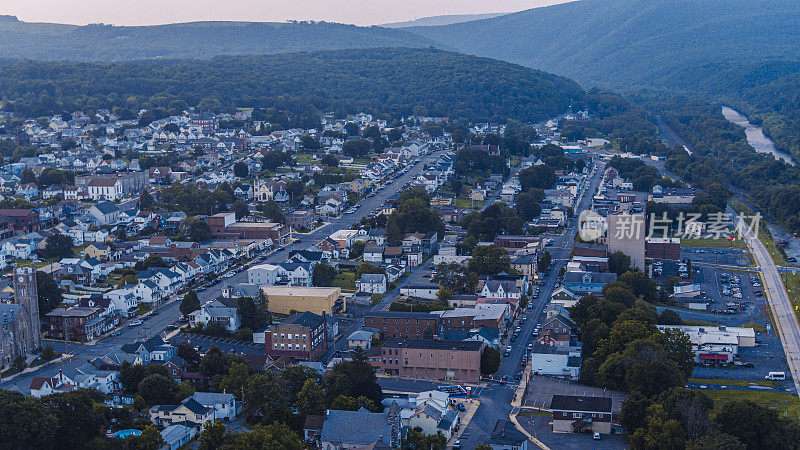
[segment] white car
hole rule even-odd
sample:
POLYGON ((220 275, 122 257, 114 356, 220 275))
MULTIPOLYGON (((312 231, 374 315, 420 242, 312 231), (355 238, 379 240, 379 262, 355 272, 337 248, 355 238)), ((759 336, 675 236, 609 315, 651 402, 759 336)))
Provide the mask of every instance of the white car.
POLYGON ((137 320, 139 319, 132 321, 131 321, 128 326, 130 327, 134 327, 139 326, 143 324, 142 320, 137 320))

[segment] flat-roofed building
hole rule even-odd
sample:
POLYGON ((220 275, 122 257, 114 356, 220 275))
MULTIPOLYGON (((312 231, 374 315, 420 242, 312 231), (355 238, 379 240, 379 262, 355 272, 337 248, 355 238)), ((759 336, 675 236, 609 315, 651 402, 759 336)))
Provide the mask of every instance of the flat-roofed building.
POLYGON ((276 359, 283 356, 299 359, 313 361, 317 359, 327 348, 325 328, 325 317, 309 312, 302 312, 293 314, 280 323, 270 325, 265 333, 266 354, 276 359))
POLYGON ((307 311, 319 315, 341 312, 345 311, 346 305, 341 299, 341 288, 335 287, 314 287, 292 286, 262 286, 261 290, 267 299, 269 312, 288 315, 294 312, 302 312, 307 311))
POLYGON ((365 326, 379 330, 383 338, 388 338, 393 337, 400 338, 423 339, 425 335, 432 336, 438 332, 440 317, 436 314, 417 312, 383 311, 371 311, 364 314, 365 326))
POLYGON ((752 347, 756 345, 754 328, 744 327, 708 326, 675 325, 658 325, 659 330, 678 330, 687 334, 692 344, 692 348, 695 355, 694 362, 733 362, 741 347, 752 347))
POLYGON ((553 414, 553 431, 559 433, 574 433, 593 432, 610 435, 612 423, 612 409, 613 399, 609 397, 598 397, 563 395, 553 395, 550 408, 553 414))
POLYGON ((386 375, 477 383, 480 377, 480 361, 484 343, 479 341, 443 341, 423 339, 411 339, 389 338, 381 349, 379 367, 386 375))

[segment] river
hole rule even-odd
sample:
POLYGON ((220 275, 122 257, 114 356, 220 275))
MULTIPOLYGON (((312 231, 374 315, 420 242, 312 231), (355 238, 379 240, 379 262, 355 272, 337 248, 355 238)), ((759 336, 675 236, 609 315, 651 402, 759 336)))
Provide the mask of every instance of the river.
POLYGON ((791 156, 776 149, 773 142, 769 138, 764 135, 762 128, 751 124, 746 117, 728 106, 722 106, 722 113, 727 120, 744 128, 748 143, 758 152, 771 154, 778 159, 786 162, 791 165, 797 165, 791 156))

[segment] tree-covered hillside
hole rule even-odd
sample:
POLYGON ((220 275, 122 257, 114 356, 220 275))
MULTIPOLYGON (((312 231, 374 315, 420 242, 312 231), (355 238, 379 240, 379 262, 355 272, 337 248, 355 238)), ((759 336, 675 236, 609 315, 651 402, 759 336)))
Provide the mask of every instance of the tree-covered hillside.
POLYGON ((787 59, 797 61, 800 54, 800 3, 775 0, 584 0, 553 6, 533 9, 489 19, 442 26, 406 28, 411 31, 458 50, 473 54, 489 56, 568 76, 582 82, 618 88, 664 86, 693 87, 684 83, 700 81, 691 71, 702 69, 703 74, 714 73, 734 65, 787 59))
POLYGON ((3 15, 0 20, 0 58, 21 58, 43 60, 118 61, 157 58, 206 58, 218 55, 249 55, 314 50, 381 47, 425 47, 435 44, 425 39, 405 31, 376 27, 363 27, 325 22, 307 23, 205 22, 182 23, 154 26, 126 26, 94 25, 80 26, 59 24, 22 22, 3 15))
POLYGON ((509 118, 525 121, 537 121, 550 118, 567 110, 568 106, 583 99, 584 93, 577 83, 565 78, 500 61, 431 49, 384 48, 375 49, 310 52, 264 56, 218 57, 208 60, 165 60, 118 63, 75 63, 12 61, 0 62, 0 94, 6 103, 5 108, 29 117, 74 110, 122 107, 137 111, 141 108, 162 108, 173 111, 189 107, 208 109, 244 107, 277 107, 288 109, 304 108, 312 112, 342 112, 375 111, 381 114, 411 114, 415 107, 421 107, 430 114, 475 120, 509 118))

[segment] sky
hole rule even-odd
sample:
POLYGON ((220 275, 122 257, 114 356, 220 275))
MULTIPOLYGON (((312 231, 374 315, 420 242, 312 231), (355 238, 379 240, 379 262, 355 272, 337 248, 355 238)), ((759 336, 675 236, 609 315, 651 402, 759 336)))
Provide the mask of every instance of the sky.
POLYGON ((213 0, 0 0, 0 14, 16 15, 20 20, 31 22, 52 22, 84 25, 90 23, 102 23, 118 25, 147 25, 204 20, 282 21, 291 20, 320 20, 361 25, 370 25, 409 20, 435 15, 510 12, 561 3, 567 0, 497 0, 490 2, 483 0, 229 0, 225 1, 213 0))

